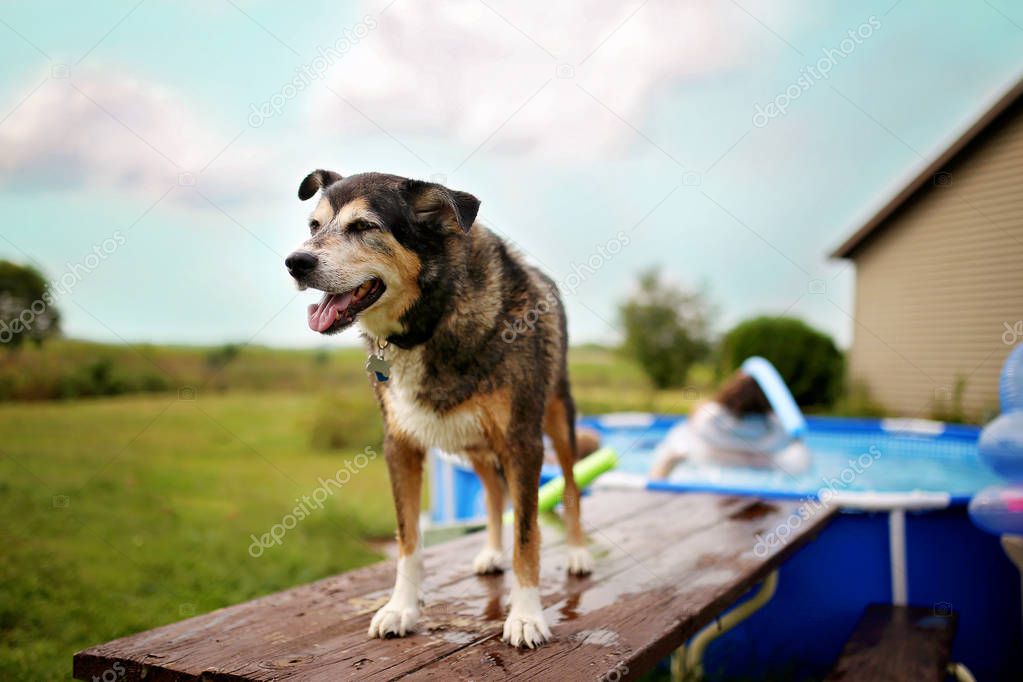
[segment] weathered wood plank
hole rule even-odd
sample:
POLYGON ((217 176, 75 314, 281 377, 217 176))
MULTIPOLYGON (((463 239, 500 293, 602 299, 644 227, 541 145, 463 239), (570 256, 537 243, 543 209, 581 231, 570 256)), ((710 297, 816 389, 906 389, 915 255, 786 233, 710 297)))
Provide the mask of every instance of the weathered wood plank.
POLYGON ((831 682, 941 682, 945 679, 957 623, 955 614, 935 614, 931 608, 871 604, 866 609, 834 668, 826 679, 831 682))
POLYGON ((770 531, 793 513, 795 504, 767 504, 748 498, 604 490, 583 500, 583 515, 596 559, 596 574, 583 579, 568 576, 559 528, 545 524, 540 593, 556 640, 534 652, 518 652, 498 641, 511 577, 504 575, 480 577, 471 574, 470 562, 482 538, 477 534, 426 550, 425 606, 418 634, 403 639, 371 640, 365 635, 370 615, 387 600, 393 579, 393 560, 90 648, 75 656, 75 677, 87 680, 120 663, 127 679, 168 680, 392 679, 407 675, 486 679, 514 672, 535 676, 547 670, 603 673, 620 664, 631 665, 634 674, 658 658, 720 612, 826 521, 826 513, 793 533, 787 546, 775 556, 758 558, 752 553, 756 533, 770 531))
MULTIPOLYGON (((252 663, 268 661, 261 675, 276 678, 274 660, 288 660, 287 643, 313 638, 326 629, 334 628, 353 619, 365 620, 361 639, 366 639, 364 630, 373 611, 385 601, 394 582, 395 565, 393 560, 384 562, 127 637, 88 649, 75 655, 75 676, 86 679, 107 670, 115 661, 125 667, 127 680, 146 674, 148 679, 197 679, 202 675, 227 675, 237 661, 252 663)), ((471 560, 482 541, 482 534, 473 534, 427 550, 424 554, 426 569, 425 591, 430 592, 471 574, 471 560)), ((602 493, 603 505, 587 505, 584 519, 588 527, 599 527, 617 522, 663 503, 659 496, 640 496, 631 491, 602 493)), ((545 525, 544 539, 556 548, 562 539, 560 527, 545 525)), ((510 536, 506 535, 506 546, 510 546, 510 536)))
POLYGON ((556 634, 555 641, 536 651, 523 652, 510 649, 499 640, 500 632, 492 632, 490 637, 410 676, 414 679, 455 679, 494 680, 512 677, 541 680, 586 679, 630 680, 641 675, 720 614, 819 531, 831 519, 831 513, 822 513, 803 524, 789 542, 769 557, 757 557, 754 548, 757 534, 767 532, 787 522, 797 505, 790 503, 775 504, 752 501, 750 505, 733 511, 725 520, 676 542, 667 537, 659 552, 607 579, 579 586, 564 599, 549 606, 544 611, 556 634))
MULTIPOLYGON (((336 678, 340 666, 354 658, 363 662, 359 672, 359 680, 387 680, 402 676, 445 657, 501 631, 505 614, 501 599, 507 597, 511 584, 511 576, 469 577, 434 595, 428 595, 421 636, 429 639, 417 643, 411 640, 396 642, 403 655, 380 658, 382 644, 363 638, 354 641, 338 637, 330 643, 330 652, 293 673, 296 678, 316 679, 321 672, 324 679, 336 678)), ((567 576, 565 556, 557 551, 547 553, 541 565, 541 592, 544 605, 564 600, 581 581, 599 582, 631 566, 640 565, 660 549, 664 537, 659 528, 666 515, 679 517, 673 533, 684 540, 687 534, 711 527, 730 514, 755 502, 749 499, 675 496, 668 496, 655 508, 594 530, 590 535, 597 566, 595 574, 586 579, 567 576)))
MULTIPOLYGON (((483 537, 478 534, 460 541, 462 546, 452 547, 450 543, 426 551, 426 579, 423 586, 424 608, 417 637, 382 642, 367 637, 366 630, 372 614, 389 599, 394 577, 393 561, 382 567, 385 579, 383 588, 349 599, 361 607, 354 613, 340 614, 329 608, 318 611, 318 629, 296 636, 280 637, 254 658, 251 648, 244 648, 231 660, 215 650, 209 653, 208 663, 221 671, 247 679, 280 679, 293 675, 312 680, 322 670, 326 678, 335 679, 342 668, 363 679, 371 679, 378 669, 392 669, 398 661, 405 665, 415 655, 440 656, 457 649, 475 634, 475 626, 481 616, 503 617, 500 598, 508 594, 509 586, 501 584, 505 576, 478 577, 471 573, 471 560, 483 537), (462 608, 444 612, 444 607, 456 604, 462 608), (387 653, 380 657, 382 646, 387 653)), ((590 511, 594 528, 611 528, 662 505, 664 501, 615 493, 613 505, 601 505, 590 511)), ((565 576, 564 554, 558 551, 563 542, 562 527, 548 523, 543 528, 546 555, 541 568, 565 576)), ((511 527, 505 526, 505 547, 511 547, 511 527)))

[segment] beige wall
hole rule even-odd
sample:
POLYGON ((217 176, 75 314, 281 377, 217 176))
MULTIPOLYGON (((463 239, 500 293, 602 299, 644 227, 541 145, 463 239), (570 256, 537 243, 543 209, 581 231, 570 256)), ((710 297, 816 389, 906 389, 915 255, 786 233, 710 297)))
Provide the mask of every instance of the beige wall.
POLYGON ((854 338, 849 360, 850 379, 866 383, 872 397, 891 411, 911 416, 930 416, 936 400, 948 395, 959 376, 967 380, 963 407, 975 418, 997 409, 997 386, 1001 365, 1011 348, 1002 341, 1006 323, 1012 327, 1023 319, 1023 117, 1018 106, 1009 121, 989 133, 979 147, 968 150, 949 167, 951 185, 930 185, 913 199, 854 254, 857 273, 854 338))

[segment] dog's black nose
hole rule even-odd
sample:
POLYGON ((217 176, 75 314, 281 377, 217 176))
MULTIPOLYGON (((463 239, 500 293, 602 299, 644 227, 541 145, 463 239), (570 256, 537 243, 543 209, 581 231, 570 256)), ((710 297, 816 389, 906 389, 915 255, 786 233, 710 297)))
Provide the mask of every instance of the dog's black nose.
POLYGON ((315 268, 318 262, 317 258, 314 254, 303 251, 296 251, 289 255, 285 260, 285 264, 290 274, 294 277, 300 277, 307 274, 315 268))

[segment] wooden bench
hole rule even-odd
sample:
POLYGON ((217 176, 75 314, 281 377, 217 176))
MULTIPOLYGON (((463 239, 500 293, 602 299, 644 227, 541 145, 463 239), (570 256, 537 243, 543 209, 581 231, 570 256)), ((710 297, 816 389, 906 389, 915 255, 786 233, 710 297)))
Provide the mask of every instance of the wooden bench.
POLYGON ((946 679, 957 621, 955 614, 936 614, 932 608, 871 604, 866 609, 832 672, 826 679, 830 682, 896 682, 901 681, 924 682, 941 682, 946 679))
POLYGON ((471 559, 482 541, 478 533, 425 549, 424 609, 418 633, 402 639, 369 639, 366 634, 371 614, 387 600, 395 575, 392 560, 86 649, 74 656, 74 676, 86 681, 113 669, 125 680, 384 680, 405 677, 416 679, 503 679, 519 675, 535 679, 630 679, 642 674, 714 619, 771 572, 826 524, 833 513, 825 510, 798 525, 785 542, 765 553, 757 540, 789 522, 798 508, 798 502, 766 502, 751 498, 705 494, 677 494, 642 491, 600 491, 583 499, 583 516, 596 560, 596 572, 588 578, 568 577, 558 518, 544 518, 541 593, 554 641, 533 651, 517 651, 500 641, 510 574, 482 577, 471 574, 471 559))

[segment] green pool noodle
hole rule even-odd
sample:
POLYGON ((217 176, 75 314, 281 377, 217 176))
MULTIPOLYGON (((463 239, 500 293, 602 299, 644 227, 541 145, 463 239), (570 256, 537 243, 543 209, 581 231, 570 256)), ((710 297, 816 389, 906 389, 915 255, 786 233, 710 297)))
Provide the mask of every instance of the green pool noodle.
MULTIPOLYGON (((585 488, 602 474, 614 468, 618 462, 618 455, 613 449, 606 447, 594 452, 576 463, 573 468, 574 478, 580 489, 585 488)), ((538 497, 538 512, 545 512, 550 511, 561 501, 565 486, 565 480, 563 476, 558 476, 540 487, 538 497)), ((512 523, 514 518, 513 510, 508 510, 503 517, 505 522, 512 523)))

